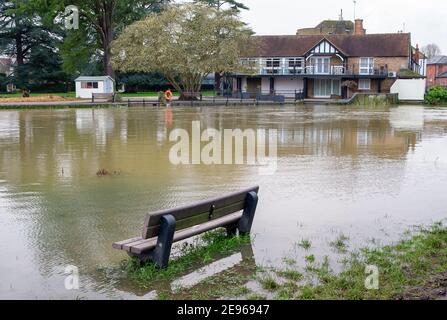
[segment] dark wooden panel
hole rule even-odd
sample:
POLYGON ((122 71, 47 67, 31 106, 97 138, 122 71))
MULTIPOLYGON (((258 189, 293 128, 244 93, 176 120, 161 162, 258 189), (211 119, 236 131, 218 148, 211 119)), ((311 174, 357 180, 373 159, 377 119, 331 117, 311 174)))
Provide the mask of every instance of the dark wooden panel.
POLYGON ((158 227, 160 224, 161 217, 168 214, 172 215, 179 221, 209 212, 212 206, 214 206, 214 212, 221 210, 227 214, 232 213, 241 209, 230 212, 222 208, 228 207, 234 204, 244 201, 248 193, 253 191, 258 193, 260 187, 256 186, 248 189, 223 196, 178 208, 169 209, 156 212, 146 215, 145 222, 143 227, 142 238, 147 239, 158 234, 158 227))
MULTIPOLYGON (((224 227, 232 224, 238 221, 242 218, 243 212, 237 212, 212 221, 188 228, 181 231, 176 232, 174 236, 174 243, 203 233, 220 227, 224 227)), ((130 252, 136 254, 142 254, 146 253, 155 248, 157 242, 157 238, 151 238, 143 241, 137 244, 130 247, 130 252)))
MULTIPOLYGON (((245 200, 232 204, 228 206, 222 207, 213 211, 212 219, 210 219, 210 213, 208 209, 206 212, 198 213, 194 216, 189 217, 181 220, 176 220, 176 231, 180 231, 187 228, 211 221, 219 219, 227 215, 243 210, 245 206, 245 200)), ((159 231, 160 225, 148 227, 146 234, 147 238, 149 238, 157 236, 159 231)))

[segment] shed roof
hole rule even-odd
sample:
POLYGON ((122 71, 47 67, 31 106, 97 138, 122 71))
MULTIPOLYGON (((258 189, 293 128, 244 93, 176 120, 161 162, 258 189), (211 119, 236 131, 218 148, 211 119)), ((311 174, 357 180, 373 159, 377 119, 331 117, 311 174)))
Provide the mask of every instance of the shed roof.
POLYGON ((74 80, 77 82, 82 81, 103 81, 110 80, 115 81, 112 77, 108 76, 81 76, 74 80))
POLYGON ((0 58, 0 73, 2 73, 10 71, 12 64, 12 59, 8 58, 0 58))
POLYGON ((430 58, 427 63, 428 65, 441 64, 447 64, 447 56, 436 56, 431 58, 430 58))
POLYGON ((310 35, 306 36, 302 35, 264 36, 254 36, 259 42, 258 57, 288 57, 303 56, 321 41, 325 38, 347 55, 353 57, 408 57, 410 53, 410 49, 411 37, 409 33, 396 33, 394 34, 380 34, 358 35, 310 35))

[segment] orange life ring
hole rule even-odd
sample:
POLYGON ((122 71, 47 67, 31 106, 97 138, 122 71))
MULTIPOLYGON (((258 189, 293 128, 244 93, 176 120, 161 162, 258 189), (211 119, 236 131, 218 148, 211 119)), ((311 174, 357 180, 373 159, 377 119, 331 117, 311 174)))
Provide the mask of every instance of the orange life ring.
POLYGON ((169 90, 167 90, 164 95, 166 100, 170 102, 171 100, 172 102, 173 96, 173 95, 171 91, 169 90))

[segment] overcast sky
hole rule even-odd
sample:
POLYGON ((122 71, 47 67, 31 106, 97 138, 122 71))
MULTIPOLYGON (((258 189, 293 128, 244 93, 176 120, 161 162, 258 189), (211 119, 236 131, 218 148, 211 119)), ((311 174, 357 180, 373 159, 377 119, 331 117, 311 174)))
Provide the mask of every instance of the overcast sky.
MULTIPOLYGON (((356 11, 356 17, 364 19, 364 26, 368 33, 383 33, 396 32, 404 29, 405 32, 411 32, 413 45, 419 44, 420 48, 427 43, 438 43, 443 53, 447 55, 447 0, 357 0, 356 11)), ((313 27, 323 20, 328 19, 338 19, 341 8, 346 20, 354 18, 354 4, 352 0, 311 0, 307 1, 291 0, 238 0, 250 7, 249 11, 242 12, 241 16, 252 28, 258 35, 295 34, 298 28, 313 27)))

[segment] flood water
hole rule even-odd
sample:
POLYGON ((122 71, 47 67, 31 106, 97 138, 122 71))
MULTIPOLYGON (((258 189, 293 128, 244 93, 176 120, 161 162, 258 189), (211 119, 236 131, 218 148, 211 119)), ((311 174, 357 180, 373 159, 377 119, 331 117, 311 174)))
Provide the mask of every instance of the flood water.
MULTIPOLYGON (((0 111, 0 298, 58 299, 135 298, 150 298, 154 288, 142 290, 105 271, 118 266, 127 255, 111 248, 112 242, 139 235, 145 213, 188 203, 255 185, 260 185, 260 199, 253 228, 254 242, 248 250, 249 259, 256 265, 282 265, 284 256, 302 261, 306 254, 296 243, 305 238, 312 242, 312 253, 319 259, 327 255, 334 260, 339 259, 329 244, 341 234, 349 236, 349 248, 355 248, 371 244, 386 244, 399 239, 403 232, 414 225, 427 224, 447 218, 447 108, 434 109, 415 106, 403 106, 379 109, 338 106, 312 106, 273 107, 181 108, 171 110, 152 108, 85 109, 0 111), (231 129, 278 129, 278 169, 273 175, 260 175, 258 166, 240 165, 172 165, 169 160, 169 150, 175 144, 168 140, 172 129, 182 128, 190 132, 192 121, 200 121, 202 128, 231 129), (78 267, 80 274, 80 290, 65 290, 65 269, 69 264, 78 267), (114 174, 104 177, 96 176, 98 169, 105 169, 114 174)), ((247 254, 247 248, 226 259, 231 263, 247 254)))

